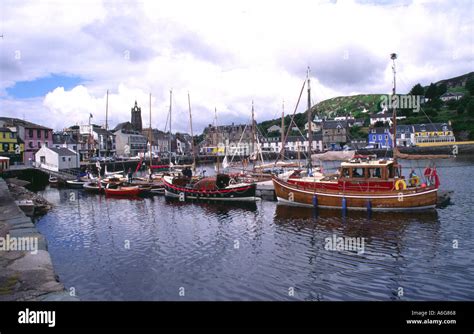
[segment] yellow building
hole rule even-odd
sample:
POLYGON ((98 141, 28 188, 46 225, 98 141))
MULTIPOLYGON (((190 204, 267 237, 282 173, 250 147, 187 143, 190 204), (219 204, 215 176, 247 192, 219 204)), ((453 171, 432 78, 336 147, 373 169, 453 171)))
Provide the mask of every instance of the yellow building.
POLYGON ((18 161, 22 161, 24 149, 24 143, 18 138, 17 133, 15 128, 0 127, 0 155, 5 157, 9 157, 12 162, 18 161))
POLYGON ((414 124, 414 134, 415 144, 429 143, 450 142, 455 142, 455 137, 452 130, 450 123, 432 123, 428 124, 414 124))

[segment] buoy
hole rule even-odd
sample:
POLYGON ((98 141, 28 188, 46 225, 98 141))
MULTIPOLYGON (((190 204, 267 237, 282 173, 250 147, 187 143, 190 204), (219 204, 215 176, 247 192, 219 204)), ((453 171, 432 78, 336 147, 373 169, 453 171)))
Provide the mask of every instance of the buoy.
POLYGON ((421 188, 426 188, 427 187, 426 183, 422 183, 421 186, 421 188))
POLYGON ((317 208, 318 206, 318 200, 316 192, 313 196, 312 200, 313 206, 313 207, 317 208))

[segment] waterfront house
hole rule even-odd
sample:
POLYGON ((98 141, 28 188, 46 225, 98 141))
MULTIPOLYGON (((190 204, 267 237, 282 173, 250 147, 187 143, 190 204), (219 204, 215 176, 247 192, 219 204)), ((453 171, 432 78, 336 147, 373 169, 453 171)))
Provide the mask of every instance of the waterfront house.
POLYGON ((415 145, 415 139, 414 126, 412 125, 397 125, 396 130, 397 141, 396 139, 397 146, 402 146, 409 147, 415 145))
MULTIPOLYGON (((285 150, 292 152, 308 152, 309 142, 307 137, 299 136, 289 136, 286 141, 285 150)), ((313 135, 311 148, 312 152, 318 152, 323 150, 323 142, 321 133, 315 133, 313 135)))
POLYGON ((347 141, 348 126, 348 122, 344 120, 339 121, 333 120, 327 120, 322 123, 322 141, 325 149, 335 149, 341 147, 341 144, 345 144, 347 141))
POLYGON ((132 129, 128 126, 129 122, 125 122, 117 125, 113 131, 113 133, 115 136, 115 148, 117 156, 123 156, 132 157, 137 156, 144 153, 148 151, 148 139, 142 133, 132 129))
POLYGON ((58 171, 62 170, 67 169, 79 168, 80 164, 78 154, 74 151, 67 148, 59 147, 61 148, 43 146, 36 152, 35 157, 35 165, 41 168, 53 171, 58 171))
POLYGON ((18 138, 17 134, 16 127, 0 127, 0 155, 4 156, 9 158, 11 163, 19 162, 23 162, 24 145, 20 138, 18 138))
POLYGON ((21 142, 25 145, 23 157, 23 163, 32 163, 35 159, 35 154, 42 146, 53 147, 52 133, 52 129, 20 119, 5 117, 0 117, 0 127, 15 127, 16 129, 17 136, 21 142))
POLYGON ((281 151, 281 137, 270 137, 261 139, 262 149, 265 152, 275 152, 277 153, 281 151))
POLYGON ((371 145, 375 148, 380 148, 384 149, 391 148, 392 146, 392 136, 389 128, 381 127, 374 127, 369 130, 368 138, 368 142, 370 146, 371 145))
POLYGON ((426 124, 414 124, 414 140, 415 144, 426 143, 451 142, 455 142, 455 137, 452 130, 450 123, 430 123, 426 124))
POLYGON ((53 133, 53 147, 58 148, 67 148, 73 151, 78 152, 78 144, 77 140, 73 138, 72 134, 67 132, 55 132, 57 133, 53 133))

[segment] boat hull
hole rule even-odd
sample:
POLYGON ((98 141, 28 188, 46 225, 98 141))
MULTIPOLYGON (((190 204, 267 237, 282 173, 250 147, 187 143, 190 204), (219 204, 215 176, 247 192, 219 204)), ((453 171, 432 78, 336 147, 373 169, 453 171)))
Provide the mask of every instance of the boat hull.
POLYGON ((164 180, 165 196, 174 198, 178 198, 181 200, 195 200, 218 201, 256 201, 256 185, 252 184, 244 185, 232 188, 228 188, 215 190, 199 190, 187 188, 175 185, 164 180))
POLYGON ((278 201, 285 204, 302 206, 328 208, 340 209, 344 207, 351 210, 397 211, 412 210, 425 210, 435 208, 437 201, 437 188, 433 187, 410 189, 395 191, 374 192, 322 191, 291 184, 274 177, 273 180, 276 196, 278 201))
POLYGON ((109 196, 131 197, 137 196, 140 194, 141 190, 137 187, 121 187, 123 188, 114 189, 110 189, 106 188, 105 191, 106 195, 109 196))

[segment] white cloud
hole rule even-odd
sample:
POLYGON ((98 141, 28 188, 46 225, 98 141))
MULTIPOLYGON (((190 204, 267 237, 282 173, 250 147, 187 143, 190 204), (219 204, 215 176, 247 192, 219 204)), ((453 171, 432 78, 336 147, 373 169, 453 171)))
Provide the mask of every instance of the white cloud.
MULTIPOLYGON (((163 129, 169 106, 169 90, 173 88, 173 129, 188 131, 187 91, 191 93, 193 116, 197 132, 213 121, 213 109, 217 108, 220 123, 245 122, 249 118, 252 99, 259 120, 269 119, 280 113, 282 100, 286 101, 286 112, 292 112, 308 65, 312 68, 313 101, 353 93, 388 92, 392 83, 388 55, 392 52, 399 53, 399 91, 407 91, 417 82, 427 83, 470 71, 473 67, 473 45, 472 2, 399 1, 392 5, 381 5, 351 1, 323 1, 303 0, 255 1, 179 0, 170 2, 154 1, 129 2, 69 1, 7 1, 2 2, 3 21, 0 60, 2 75, 0 86, 0 110, 2 114, 20 112, 11 108, 39 111, 33 117, 60 128, 76 123, 86 123, 90 112, 94 113, 94 123, 105 119, 105 92, 109 88, 109 112, 111 125, 130 119, 130 110, 136 98, 142 109, 143 122, 148 126, 148 93, 152 93, 153 125, 163 129), (13 86, 15 82, 40 78, 51 73, 76 75, 85 79, 83 84, 69 91, 58 87, 42 99, 17 100, 5 95, 5 88, 13 86), (13 57, 18 49, 21 53, 20 60, 13 57)), ((300 112, 306 106, 302 101, 300 112)))

